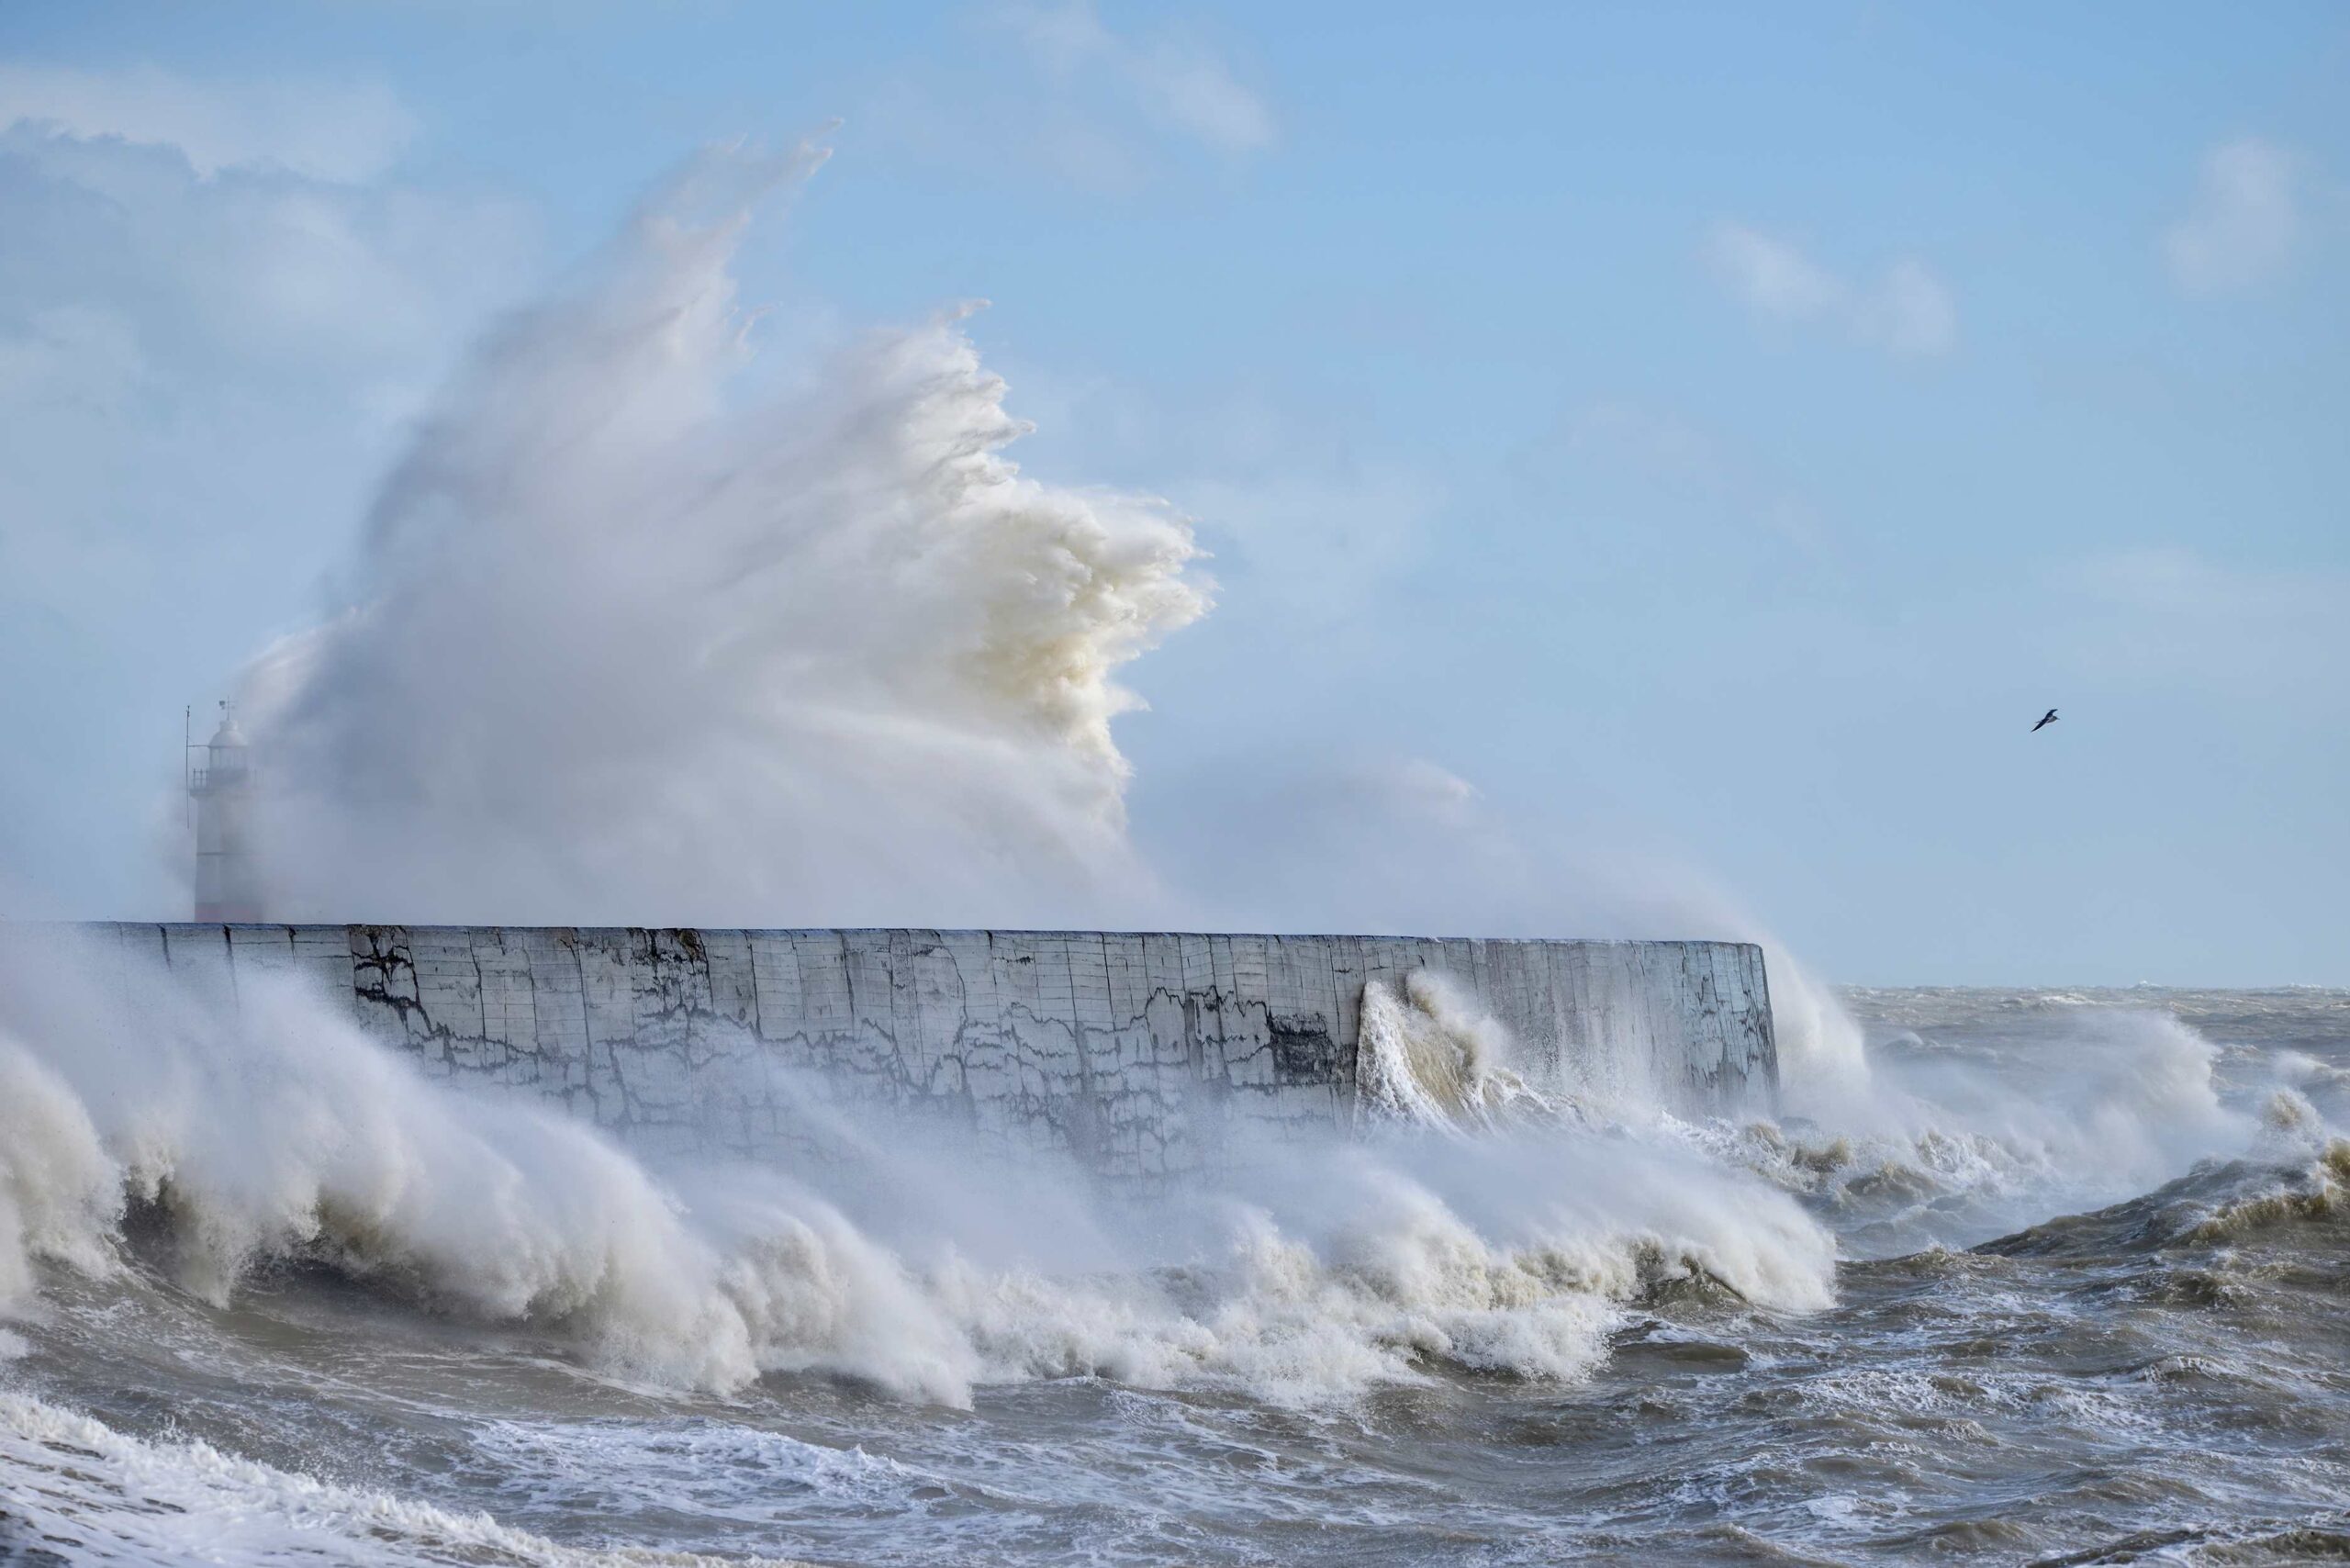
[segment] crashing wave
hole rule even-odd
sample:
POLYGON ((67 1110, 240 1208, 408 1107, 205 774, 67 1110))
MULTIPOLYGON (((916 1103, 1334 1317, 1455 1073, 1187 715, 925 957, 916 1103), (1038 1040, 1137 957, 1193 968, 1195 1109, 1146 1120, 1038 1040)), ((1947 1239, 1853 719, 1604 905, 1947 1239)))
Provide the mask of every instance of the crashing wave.
POLYGON ((2220 1203, 2179 1238, 2188 1244, 2218 1244, 2276 1227, 2309 1224, 2338 1225, 2350 1219, 2350 1138, 2331 1140, 2311 1163, 2288 1175, 2281 1184, 2220 1203))
POLYGON ((1507 1065, 1513 1045, 1507 1028, 1437 972, 1420 969, 1405 978, 1401 994, 1383 981, 1372 980, 1363 986, 1357 1073, 1358 1101, 1370 1114, 1435 1129, 1454 1130, 1491 1125, 1506 1114, 1560 1113, 1566 1103, 1538 1092, 1507 1065))
POLYGON ((2068 1257, 2157 1253, 2239 1245, 2273 1234, 2289 1245, 2291 1230, 2303 1226, 2335 1227, 2350 1220, 2350 1139, 2329 1138, 2301 1159, 2288 1163, 2273 1158, 2208 1161, 2154 1190, 2098 1210, 2059 1217, 1985 1244, 1978 1250, 2006 1256, 2068 1257))
MULTIPOLYGON (((979 1383, 1097 1374, 1143 1385, 1224 1387, 1286 1404, 1337 1400, 1441 1366, 1572 1380, 1600 1363, 1622 1306, 1678 1281, 1707 1279, 1762 1306, 1809 1309, 1832 1300, 1833 1242, 1785 1197, 1665 1148, 1586 1138, 1493 1137, 1456 1149, 1337 1142, 1285 1149, 1309 1170, 1235 1167, 1228 1190, 1160 1202, 1152 1225, 1172 1238, 1155 1252, 1124 1245, 1116 1213, 1079 1216, 1104 1239, 1090 1260, 1044 1265, 1065 1227, 1041 1205, 1038 1171, 936 1171, 908 1154, 902 1193, 832 1198, 773 1170, 707 1168, 659 1171, 535 1102, 485 1097, 431 1081, 287 979, 254 976, 230 1008, 207 1004, 128 962, 61 966, 54 952, 0 974, 0 1279, 21 1302, 48 1266, 102 1275, 138 1262, 218 1307, 257 1269, 289 1261, 326 1268, 431 1312, 555 1335, 600 1368, 653 1384, 728 1390, 776 1372, 839 1374, 909 1397, 966 1406, 979 1383), (944 1180, 963 1196, 993 1182, 981 1230, 935 1235, 944 1180), (163 1239, 160 1253, 137 1243, 141 1215, 163 1239)), ((1491 1110, 1528 1093, 1493 1060, 1468 1061, 1457 1018, 1448 1041, 1456 1103, 1491 1110)))
POLYGON ((1964 1245, 2005 1234, 2054 1212, 2091 1210, 2150 1192, 2199 1160, 2269 1156, 2282 1141, 2318 1137, 2328 1118, 2292 1081, 2322 1095, 2324 1076, 2309 1064, 2240 1058, 2167 1014, 2119 1009, 2072 1014, 2064 1026, 2062 1052, 2035 1056, 2009 1046, 1974 1044, 1959 1049, 1908 1031, 1880 1044, 1878 1063, 1863 1092, 1845 1096, 1820 1122, 1792 1116, 1778 1122, 1665 1124, 1718 1159, 1755 1172, 1834 1220, 1848 1248, 1860 1256, 1887 1257, 1937 1242, 1964 1245), (2222 1071, 2279 1074, 2266 1113, 2255 1113, 2222 1087, 2222 1071), (2304 1125, 2288 1139, 2277 1120, 2297 1116, 2304 1125))

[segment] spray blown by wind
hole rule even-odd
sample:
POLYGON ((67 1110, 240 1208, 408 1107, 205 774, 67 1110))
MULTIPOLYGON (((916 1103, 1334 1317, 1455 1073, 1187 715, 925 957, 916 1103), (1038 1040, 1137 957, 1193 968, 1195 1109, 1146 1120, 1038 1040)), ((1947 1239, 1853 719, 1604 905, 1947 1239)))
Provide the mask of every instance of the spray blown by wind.
MULTIPOLYGON (((575 286, 497 328, 431 409, 377 497, 343 610, 260 659, 246 683, 264 795, 256 816, 270 913, 274 918, 563 924, 1083 925, 1666 935, 1757 928, 1684 871, 1592 865, 1519 823, 1486 819, 1468 785, 1426 762, 1415 789, 1365 791, 1318 773, 1288 808, 1237 797, 1196 840, 1142 853, 1126 832, 1127 766, 1111 725, 1135 700, 1117 680, 1124 666, 1209 608, 1189 523, 1155 499, 1030 479, 1003 453, 1024 431, 954 315, 807 357, 754 355, 731 268, 756 204, 822 161, 806 147, 778 161, 713 151, 660 189, 575 286)), ((1866 1077, 1855 1029, 1774 945, 1771 980, 1792 1091, 1841 1094, 1866 1077)), ((1245 783, 1282 765, 1250 755, 1222 771, 1245 783)))
POLYGON ((1113 678, 1120 666, 1207 609, 1189 526, 1155 500, 1031 480, 1002 454, 1024 430, 955 318, 861 338, 805 375, 755 377, 730 266, 757 196, 801 178, 821 158, 805 148, 781 164, 712 153, 655 196, 577 288, 503 324, 437 402, 376 499, 349 609, 263 658, 248 685, 268 771, 263 854, 275 914, 420 920, 939 924, 1106 917, 1149 884, 1124 831, 1125 762, 1109 726, 1135 700, 1113 678))

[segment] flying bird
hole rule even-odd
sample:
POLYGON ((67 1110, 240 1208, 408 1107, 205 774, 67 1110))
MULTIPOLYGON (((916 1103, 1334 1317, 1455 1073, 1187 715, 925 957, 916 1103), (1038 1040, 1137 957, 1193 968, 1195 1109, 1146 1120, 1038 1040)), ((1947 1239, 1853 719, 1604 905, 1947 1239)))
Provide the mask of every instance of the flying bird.
POLYGON ((2036 733, 2041 728, 2057 720, 2058 716, 2057 710, 2051 708, 2045 714, 2032 728, 2031 733, 2036 733))

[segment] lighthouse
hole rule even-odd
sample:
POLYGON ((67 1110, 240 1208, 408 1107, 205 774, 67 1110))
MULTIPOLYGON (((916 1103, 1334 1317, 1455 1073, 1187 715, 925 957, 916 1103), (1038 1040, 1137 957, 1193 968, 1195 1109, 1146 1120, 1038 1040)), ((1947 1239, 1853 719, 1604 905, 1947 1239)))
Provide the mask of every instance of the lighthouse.
POLYGON ((250 835, 252 778, 247 742, 235 722, 232 703, 223 700, 220 724, 205 747, 189 747, 188 791, 194 801, 196 849, 194 918, 200 922, 258 922, 263 918, 250 835))

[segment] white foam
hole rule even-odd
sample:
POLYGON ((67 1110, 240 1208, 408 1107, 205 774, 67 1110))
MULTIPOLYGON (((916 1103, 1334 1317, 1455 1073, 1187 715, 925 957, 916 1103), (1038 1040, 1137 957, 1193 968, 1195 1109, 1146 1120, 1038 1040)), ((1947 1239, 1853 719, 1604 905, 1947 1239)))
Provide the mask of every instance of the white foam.
POLYGON ((159 1562, 399 1564, 420 1561, 500 1561, 569 1568, 711 1562, 690 1554, 579 1551, 498 1523, 485 1514, 455 1512, 376 1490, 340 1485, 227 1454, 203 1441, 141 1441, 91 1417, 0 1388, 0 1473, 9 1480, 3 1546, 47 1546, 76 1562, 144 1564, 159 1562))
POLYGON ((854 1515, 907 1508, 918 1488, 944 1484, 891 1459, 853 1449, 831 1448, 753 1426, 690 1417, 655 1423, 637 1420, 476 1422, 469 1433, 474 1450, 498 1466, 498 1495, 529 1507, 591 1508, 601 1518, 690 1510, 697 1519, 772 1524, 826 1513, 854 1515))

